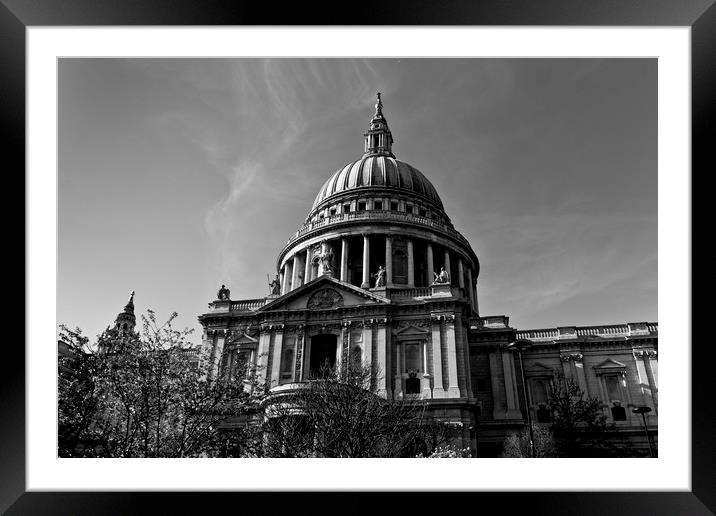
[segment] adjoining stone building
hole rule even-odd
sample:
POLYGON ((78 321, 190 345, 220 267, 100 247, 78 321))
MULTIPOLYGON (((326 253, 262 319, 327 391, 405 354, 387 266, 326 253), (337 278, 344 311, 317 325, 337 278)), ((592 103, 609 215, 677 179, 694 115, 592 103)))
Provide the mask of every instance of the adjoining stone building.
POLYGON ((211 375, 255 367, 273 393, 290 390, 310 378, 323 361, 339 366, 346 361, 370 366, 377 374, 376 393, 390 399, 418 398, 427 400, 434 415, 462 427, 462 446, 470 446, 478 456, 496 455, 506 435, 524 426, 528 409, 536 425, 547 422, 549 386, 558 372, 577 381, 587 395, 601 398, 606 416, 639 445, 645 445, 640 417, 630 411, 633 406, 650 406, 649 427, 655 433, 657 417, 657 352, 658 331, 656 322, 519 331, 509 326, 508 316, 480 316, 477 289, 481 263, 467 240, 454 227, 435 188, 419 170, 394 156, 393 141, 379 96, 364 141, 364 155, 337 170, 321 187, 304 223, 280 252, 271 293, 264 298, 232 300, 223 285, 208 312, 198 317, 203 327, 203 345, 211 365, 211 375), (506 346, 518 339, 528 339, 535 345, 524 352, 524 386, 516 356, 506 346))

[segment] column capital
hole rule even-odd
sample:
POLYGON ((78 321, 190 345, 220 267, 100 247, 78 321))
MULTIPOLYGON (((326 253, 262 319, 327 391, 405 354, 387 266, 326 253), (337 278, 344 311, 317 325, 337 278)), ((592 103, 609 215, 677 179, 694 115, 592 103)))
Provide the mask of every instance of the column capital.
POLYGON ((570 360, 576 362, 582 362, 583 360, 583 354, 579 353, 561 353, 560 356, 560 360, 564 362, 569 362, 570 360))

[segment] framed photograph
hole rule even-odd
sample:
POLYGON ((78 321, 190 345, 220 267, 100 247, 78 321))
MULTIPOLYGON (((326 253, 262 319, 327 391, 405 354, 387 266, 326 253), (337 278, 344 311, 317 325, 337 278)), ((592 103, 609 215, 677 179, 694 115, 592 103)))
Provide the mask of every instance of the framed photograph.
MULTIPOLYGON (((261 491, 342 491, 359 506, 377 491, 471 493, 468 504, 496 497, 538 512, 708 514, 716 505, 707 362, 695 359, 706 341, 694 337, 691 278, 692 186, 712 161, 705 131, 713 111, 716 9, 707 0, 677 7, 669 2, 573 5, 569 2, 452 4, 448 7, 391 5, 359 12, 351 26, 324 10, 319 17, 293 7, 270 15, 265 8, 188 2, 102 5, 81 1, 58 4, 3 1, 4 119, 14 124, 10 142, 26 178, 26 348, 4 380, 6 411, 0 460, 5 465, 0 506, 10 514, 61 511, 125 512, 147 503, 137 492, 167 491, 161 502, 185 511, 216 490, 258 500, 261 491), (81 326, 93 357, 121 356, 116 346, 155 344, 143 357, 170 357, 158 341, 166 338, 187 368, 156 392, 198 397, 181 379, 190 376, 208 386, 235 382, 247 406, 213 421, 175 412, 148 429, 125 389, 145 393, 134 362, 92 362, 93 371, 131 371, 101 380, 118 408, 91 429, 96 441, 63 441, 64 418, 88 407, 81 395, 57 409, 65 380, 76 374, 81 326), (359 404, 381 408, 356 414, 324 397, 317 403, 331 430, 322 431, 310 405, 331 386, 331 374, 371 395, 359 404), (386 439, 414 417, 417 406, 440 424, 402 441, 386 439), (256 449, 226 436, 248 433, 253 424, 263 425, 256 449), (355 439, 334 437, 338 418, 357 431, 355 439), (293 434, 310 420, 310 442, 293 434), (203 491, 190 501, 171 495, 184 491, 203 491), (570 427, 577 406, 583 420, 570 427), (386 430, 364 439, 377 425, 386 430)), ((215 412, 227 394, 201 391, 215 412)), ((148 358, 153 372, 167 358, 148 358)))

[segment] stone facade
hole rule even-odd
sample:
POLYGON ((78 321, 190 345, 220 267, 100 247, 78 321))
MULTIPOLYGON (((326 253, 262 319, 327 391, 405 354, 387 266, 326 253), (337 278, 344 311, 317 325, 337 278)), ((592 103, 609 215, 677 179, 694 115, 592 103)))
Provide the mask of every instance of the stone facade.
POLYGON ((400 399, 414 397, 427 400, 434 414, 463 427, 462 444, 482 456, 496 455, 504 436, 524 426, 527 408, 536 424, 543 424, 545 404, 544 393, 558 372, 576 380, 587 393, 604 401, 605 414, 637 441, 644 432, 631 406, 651 406, 650 425, 657 424, 657 327, 655 323, 519 331, 510 327, 507 316, 482 316, 478 313, 477 284, 481 266, 469 243, 452 225, 432 184, 415 168, 394 158, 391 135, 379 99, 365 139, 364 156, 336 171, 321 188, 305 222, 280 252, 276 263, 281 292, 257 299, 213 301, 199 319, 203 327, 203 343, 212 366, 210 374, 237 371, 240 367, 255 369, 269 389, 284 389, 309 379, 323 361, 336 366, 349 359, 371 367, 378 377, 373 389, 382 397, 400 399), (535 344, 523 354, 525 384, 515 354, 506 346, 517 339, 528 339, 535 344))

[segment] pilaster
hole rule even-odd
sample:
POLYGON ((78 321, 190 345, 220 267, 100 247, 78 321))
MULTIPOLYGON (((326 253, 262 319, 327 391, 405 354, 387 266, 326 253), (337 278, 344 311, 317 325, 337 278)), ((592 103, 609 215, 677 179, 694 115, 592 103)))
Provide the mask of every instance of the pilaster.
POLYGON ((377 319, 375 331, 377 354, 377 393, 380 397, 391 399, 390 378, 390 373, 388 357, 387 328, 387 319, 377 319))
POLYGON ((431 339, 433 354, 433 384, 432 399, 445 398, 447 395, 444 388, 443 377, 441 343, 441 325, 440 316, 431 315, 431 339))
MULTIPOLYGON (((505 382, 505 393, 507 409, 506 417, 509 419, 517 419, 522 418, 522 413, 519 407, 518 390, 516 378, 515 360, 512 352, 506 349, 502 351, 502 363, 505 382)), ((525 407, 527 411, 530 408, 525 407)))
POLYGON ((460 398, 460 391, 458 383, 457 368, 457 354, 455 334, 455 316, 449 313, 445 318, 446 344, 446 349, 448 368, 448 385, 447 398, 460 398))
POLYGON ((415 276, 414 252, 412 239, 407 239, 407 245, 408 275, 407 282, 409 287, 414 287, 415 283, 414 274, 415 276))
POLYGON ((386 287, 393 287, 392 262, 392 236, 387 234, 385 237, 385 258, 386 280, 386 287))
POLYGON ((362 281, 361 288, 365 289, 370 287, 370 272, 369 268, 370 260, 370 239, 369 235, 364 233, 363 236, 363 262, 362 281))
POLYGON ((341 241, 341 264, 340 277, 341 281, 348 282, 348 264, 349 248, 348 239, 344 237, 341 241))
POLYGON ((427 264, 427 285, 431 285, 435 280, 433 250, 432 243, 428 241, 426 250, 427 264))
POLYGON ((272 361, 271 374, 269 380, 269 388, 279 385, 280 381, 280 371, 282 359, 283 335, 283 328, 278 328, 274 334, 273 340, 272 361))

